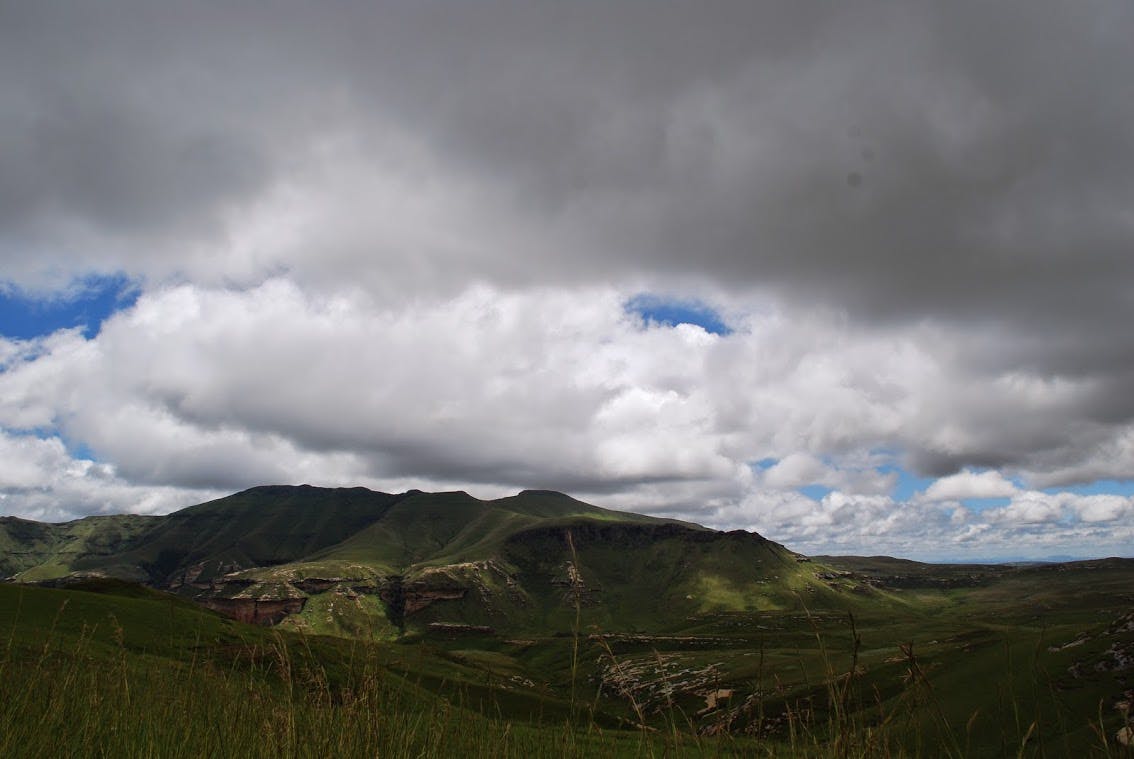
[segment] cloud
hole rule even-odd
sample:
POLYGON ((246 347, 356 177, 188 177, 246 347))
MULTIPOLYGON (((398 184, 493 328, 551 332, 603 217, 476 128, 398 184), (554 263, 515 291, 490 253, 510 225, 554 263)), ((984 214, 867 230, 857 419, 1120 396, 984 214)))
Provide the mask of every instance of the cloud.
POLYGON ((74 456, 58 437, 41 438, 0 432, 0 508, 4 513, 43 521, 64 521, 94 514, 118 513, 159 514, 218 497, 224 493, 210 489, 190 489, 174 486, 154 486, 132 483, 118 476, 113 466, 74 456))
POLYGON ((881 495, 891 493, 897 482, 897 472, 885 472, 877 469, 878 457, 866 457, 861 461, 855 461, 854 457, 847 457, 837 465, 827 462, 807 453, 795 452, 763 469, 757 479, 758 485, 776 490, 817 486, 864 495, 881 495))
POLYGON ((288 478, 288 460, 303 453, 356 456, 362 473, 484 482, 591 483, 718 476, 733 466, 713 448, 711 408, 699 387, 698 366, 676 371, 680 355, 711 352, 716 338, 698 329, 640 329, 623 313, 617 293, 589 292, 589 307, 575 296, 550 293, 512 297, 477 287, 457 299, 394 312, 360 299, 312 297, 282 279, 249 291, 203 291, 186 285, 141 298, 135 308, 108 321, 95 341, 70 332, 52 336, 49 353, 16 366, 0 378, 12 400, 0 407, 6 425, 30 427, 56 424, 138 480, 195 484, 208 477, 215 487, 288 478), (282 456, 280 440, 297 449, 282 456))
POLYGON ((1018 488, 998 471, 973 472, 969 469, 956 474, 938 479, 924 491, 923 497, 929 501, 937 501, 998 498, 1011 497, 1017 494, 1018 488))
MULTIPOLYGON (((3 83, 0 248, 4 278, 42 288, 93 269, 165 281, 252 285, 285 272, 305 288, 363 287, 386 300, 423 292, 453 295, 475 280, 507 287, 586 286, 615 281, 622 287, 771 292, 795 302, 821 302, 864 324, 942 323, 974 334, 953 356, 989 379, 1015 372, 1042 381, 1089 380, 1093 413, 1120 424, 1130 421, 1130 336, 1113 328, 1134 316, 1122 285, 1129 277, 1131 116, 1125 80, 1134 15, 1124 3, 1094 2, 1072 12, 1058 3, 949 4, 823 6, 723 2, 650 8, 479 3, 469 9, 423 3, 396 8, 349 7, 334 13, 297 6, 224 12, 193 2, 162 12, 127 2, 67 12, 42 3, 11 13, 0 40, 3 83)), ((994 450, 963 461, 942 451, 919 464, 935 474, 998 460, 994 450)))
MULTIPOLYGON (((1076 524, 1114 524, 1128 501, 1065 501, 1019 489, 997 471, 966 471, 935 481, 915 503, 894 501, 896 456, 878 450, 927 450, 959 439, 917 419, 969 419, 986 406, 968 407, 974 395, 941 392, 963 383, 922 348, 923 328, 883 335, 850 327, 833 316, 784 310, 769 303, 729 335, 715 335, 695 326, 646 324, 624 310, 625 294, 609 288, 510 292, 479 285, 452 297, 391 306, 358 292, 325 296, 278 277, 250 290, 181 285, 147 292, 89 339, 76 329, 6 346, 9 367, 0 375, 0 425, 65 459, 64 438, 92 452, 93 462, 71 456, 74 472, 63 486, 46 472, 63 464, 21 466, 11 457, 8 511, 46 514, 46 494, 55 492, 63 503, 53 514, 89 513, 130 494, 151 509, 185 500, 169 493, 220 493, 267 482, 366 485, 388 490, 466 488, 485 498, 535 486, 559 488, 608 506, 646 510, 727 528, 754 529, 802 550, 879 546, 902 552, 939 550, 942 535, 1014 529, 1072 515, 1076 524), (1012 496, 1010 507, 976 516, 956 508, 952 500, 1012 496), (75 492, 105 493, 107 477, 115 484, 114 497, 98 495, 85 507, 75 492), (795 489, 818 484, 833 491, 815 501, 795 489), (60 437, 49 446, 27 433, 56 428, 60 437), (166 495, 145 501, 147 488, 166 495)), ((1027 415, 1051 401, 1046 394, 1013 393, 997 399, 1006 414, 1027 415)))
MULTIPOLYGON (((88 447, 126 488, 223 490, 267 480, 472 486, 494 493, 515 486, 558 487, 608 503, 740 524, 751 514, 797 513, 809 534, 774 519, 769 527, 817 545, 824 530, 852 542, 858 522, 929 547, 932 530, 988 546, 1022 525, 1058 525, 1068 540, 1095 539, 1085 524, 1112 524, 1121 502, 1051 501, 1030 489, 1134 477, 1134 362, 1131 223, 1134 100, 1127 93, 1134 14, 1125 3, 888 4, 674 3, 659 7, 510 2, 219 9, 203 2, 162 9, 123 0, 74 9, 37 2, 7 11, 0 37, 0 285, 50 297, 94 274, 136 283, 141 297, 87 336, 69 330, 31 341, 0 340, 0 427, 88 447), (644 321, 625 312, 634 295, 705 307, 732 331, 644 321), (897 469, 936 479, 917 504, 892 501, 897 469), (995 494, 1013 502, 978 519, 947 502, 995 494), (831 490, 821 502, 794 492, 811 484, 831 490)), ((56 488, 41 466, 20 474, 56 488)))
POLYGON ((851 494, 834 491, 817 500, 793 491, 757 490, 738 501, 698 515, 715 524, 759 531, 794 549, 811 554, 855 554, 913 556, 924 560, 981 561, 992 558, 1043 559, 1056 555, 1077 556, 1123 555, 1134 536, 1128 520, 1134 509, 1134 498, 1117 496, 1085 496, 1072 493, 1018 492, 1006 506, 976 511, 956 504, 918 500, 902 503, 888 496, 851 494))
POLYGON ((1098 2, 1072 12, 1057 3, 910 5, 799 6, 722 3, 655 8, 488 4, 462 8, 426 3, 396 8, 346 8, 337 13, 299 7, 219 13, 206 4, 186 4, 172 14, 125 3, 67 12, 39 5, 14 12, 3 40, 6 101, 5 232, 12 276, 33 278, 80 265, 244 277, 292 271, 379 286, 380 274, 424 288, 479 277, 521 283, 654 276, 706 278, 728 288, 771 287, 843 306, 861 318, 890 320, 921 316, 1047 332, 1048 341, 1019 341, 1017 360, 1065 371, 1097 366, 1105 356, 1080 336, 1127 309, 1116 274, 1128 270, 1130 117, 1128 99, 1096 94, 1124 91, 1132 13, 1122 3, 1098 2), (296 198, 320 199, 319 222, 252 254, 233 256, 231 247, 264 212, 284 221, 296 198))

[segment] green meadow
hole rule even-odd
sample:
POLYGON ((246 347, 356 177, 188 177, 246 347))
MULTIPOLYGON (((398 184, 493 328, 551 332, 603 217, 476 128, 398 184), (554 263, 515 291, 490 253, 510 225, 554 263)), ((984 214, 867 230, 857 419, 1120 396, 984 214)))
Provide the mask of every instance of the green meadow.
POLYGON ((893 592, 888 605, 844 611, 799 609, 788 611, 707 611, 664 633, 610 632, 597 627, 515 640, 495 635, 420 633, 389 641, 316 635, 235 622, 171 595, 120 582, 100 580, 69 589, 0 584, 0 683, 0 756, 667 756, 1121 756, 1124 749, 1113 740, 1125 717, 1115 706, 1130 686, 1120 653, 1134 649, 1134 616, 1114 612, 1130 606, 1130 569, 1120 561, 1022 573, 986 587, 893 592))

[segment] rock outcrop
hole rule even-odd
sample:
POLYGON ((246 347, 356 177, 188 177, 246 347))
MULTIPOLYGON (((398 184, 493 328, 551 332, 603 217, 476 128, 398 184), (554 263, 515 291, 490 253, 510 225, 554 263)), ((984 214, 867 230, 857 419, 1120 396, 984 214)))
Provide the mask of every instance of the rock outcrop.
POLYGON ((243 622, 261 625, 276 625, 289 615, 301 612, 307 601, 307 597, 279 598, 258 598, 236 597, 232 598, 216 597, 207 597, 199 600, 204 606, 243 622))

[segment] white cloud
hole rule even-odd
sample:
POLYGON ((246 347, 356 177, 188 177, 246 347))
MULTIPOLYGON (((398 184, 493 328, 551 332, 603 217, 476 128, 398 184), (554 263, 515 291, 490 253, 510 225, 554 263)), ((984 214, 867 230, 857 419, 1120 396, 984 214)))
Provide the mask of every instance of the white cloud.
MULTIPOLYGON (((456 298, 389 308, 360 293, 325 297, 278 278, 251 290, 205 289, 188 285, 145 294, 134 308, 109 320, 95 340, 64 332, 43 341, 36 357, 14 363, 0 378, 0 422, 11 428, 57 427, 140 481, 231 486, 287 476, 297 458, 341 455, 354 463, 331 470, 354 476, 428 478, 489 484, 531 484, 597 492, 657 480, 744 480, 749 461, 771 456, 785 457, 780 469, 798 465, 800 449, 831 450, 887 439, 892 419, 888 405, 910 391, 903 367, 928 358, 908 353, 890 368, 887 340, 825 333, 823 321, 776 317, 723 338, 694 327, 644 327, 622 311, 624 295, 609 289, 507 292, 481 286, 468 289, 456 298), (885 390, 855 388, 860 377, 876 384, 880 368, 893 370, 885 390), (795 401, 806 398, 811 413, 802 413, 795 401), (826 374, 810 370, 819 361, 831 368, 826 374)), ((825 468, 822 481, 877 492, 893 479, 864 466, 825 468)))
POLYGON ((823 482, 828 472, 828 467, 815 457, 806 453, 799 452, 790 454, 767 469, 763 474, 762 480, 770 487, 776 489, 789 489, 823 482))
POLYGON ((1073 507, 1081 521, 1088 523, 1112 523, 1120 520, 1127 521, 1134 515, 1134 498, 1111 495, 1092 495, 1076 498, 1073 507))
POLYGON ((826 553, 885 554, 933 560, 987 560, 995 557, 1041 559, 1056 555, 1084 556, 1127 555, 1134 533, 1130 518, 1134 513, 1134 498, 1025 491, 1018 492, 1009 505, 976 511, 949 502, 937 503, 925 500, 903 503, 886 496, 866 496, 835 491, 816 501, 794 491, 762 491, 751 493, 740 502, 700 513, 700 519, 722 529, 742 528, 760 532, 794 549, 813 554, 826 553))
POLYGON ((1025 492, 1012 499, 1007 506, 991 510, 985 516, 991 523, 1001 522, 1013 525, 1031 525, 1054 524, 1070 516, 1067 511, 1064 498, 1039 492, 1025 492))
POLYGON ((118 476, 112 465, 74 457, 58 437, 40 438, 28 435, 15 436, 0 432, 0 508, 4 513, 42 521, 64 521, 94 514, 117 513, 159 514, 218 497, 224 493, 217 490, 134 484, 118 476))
POLYGON ((775 489, 787 489, 818 485, 832 489, 864 495, 883 495, 892 491, 897 481, 897 472, 884 472, 865 462, 856 462, 854 457, 848 457, 837 465, 827 462, 805 452, 796 452, 788 455, 762 471, 759 478, 759 485, 775 489))
MULTIPOLYGON (((188 284, 145 292, 135 306, 112 317, 94 339, 66 330, 37 341, 6 344, 8 362, 0 377, 0 426, 12 430, 49 430, 92 451, 98 463, 75 464, 60 443, 25 442, 56 463, 10 455, 3 508, 12 513, 71 515, 96 512, 113 504, 150 511, 185 504, 195 493, 218 493, 269 482, 368 486, 389 490, 466 488, 485 498, 527 487, 555 487, 604 505, 677 516, 717 527, 754 529, 798 549, 944 556, 1011 550, 1007 535, 1049 524, 1072 545, 1087 546, 1129 510, 1128 500, 1059 498, 1020 489, 997 470, 965 471, 938 479, 912 504, 893 500, 898 456, 877 451, 938 450, 944 437, 928 420, 955 418, 957 446, 969 435, 997 435, 1000 428, 963 426, 988 405, 973 394, 942 391, 958 385, 955 369, 924 349, 927 327, 883 332, 856 330, 832 314, 798 312, 774 301, 721 300, 730 314, 748 314, 728 336, 712 335, 695 326, 649 326, 622 309, 627 294, 612 288, 507 290, 476 284, 454 296, 389 304, 360 291, 329 294, 279 277, 250 289, 209 288, 188 284), (1011 497, 1010 507, 976 513, 957 507, 958 499, 1011 497), (817 484, 833 490, 818 502, 795 491, 817 484), (767 458, 776 462, 764 470, 751 465, 767 458)), ((1025 415, 1051 401, 1045 394, 1002 394, 1000 414, 1025 415)), ((938 347, 958 337, 934 329, 938 347)))
POLYGON ((924 491, 923 497, 929 501, 980 499, 1010 497, 1018 493, 1018 488, 999 472, 993 470, 977 472, 967 469, 959 473, 938 479, 924 491))

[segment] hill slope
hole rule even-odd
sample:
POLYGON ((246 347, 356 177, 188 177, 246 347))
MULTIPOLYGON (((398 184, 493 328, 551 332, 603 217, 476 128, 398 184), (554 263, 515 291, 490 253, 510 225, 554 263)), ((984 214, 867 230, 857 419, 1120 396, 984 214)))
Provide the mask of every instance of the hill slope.
POLYGON ((286 624, 315 632, 382 637, 430 629, 566 630, 579 623, 603 624, 607 629, 642 626, 664 630, 675 618, 712 611, 790 607, 815 572, 798 564, 793 553, 753 533, 720 533, 693 524, 603 509, 551 491, 526 491, 511 497, 483 502, 463 492, 385 494, 364 489, 263 486, 161 517, 96 517, 56 526, 6 518, 0 522, 3 573, 19 581, 49 581, 71 576, 98 575, 136 581, 178 593, 246 621, 286 624))
POLYGON ((82 564, 100 564, 111 561, 134 546, 158 524, 162 518, 131 515, 91 517, 63 524, 42 523, 11 517, 0 517, 0 579, 9 578, 32 581, 56 578, 72 573, 82 564))

